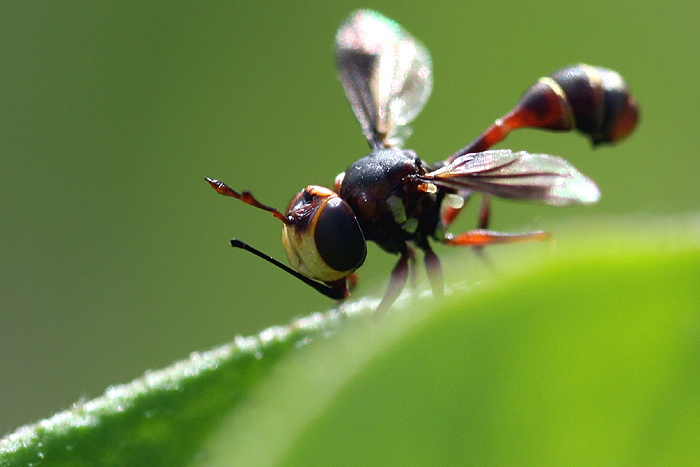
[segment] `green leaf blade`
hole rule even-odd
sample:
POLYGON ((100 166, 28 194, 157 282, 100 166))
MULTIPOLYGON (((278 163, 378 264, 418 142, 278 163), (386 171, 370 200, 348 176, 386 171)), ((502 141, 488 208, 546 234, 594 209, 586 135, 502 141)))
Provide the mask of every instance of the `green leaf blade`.
POLYGON ((700 457, 700 419, 697 415, 700 400, 700 252, 693 250, 671 254, 602 255, 579 260, 560 261, 507 281, 507 294, 501 286, 477 291, 467 300, 451 299, 451 306, 432 316, 346 385, 321 417, 310 424, 282 465, 297 465, 304 460, 315 459, 311 465, 618 465, 672 464, 700 457))
POLYGON ((0 466, 163 465, 544 465, 689 465, 700 456, 700 248, 700 222, 694 217, 602 225, 596 229, 571 226, 573 234, 561 233, 551 255, 546 245, 488 250, 499 272, 471 263, 445 261, 447 276, 456 271, 470 287, 457 287, 441 301, 424 294, 407 295, 379 322, 371 318, 374 301, 362 300, 324 314, 315 314, 203 353, 124 385, 108 389, 103 397, 79 404, 49 419, 22 428, 0 441, 0 466))

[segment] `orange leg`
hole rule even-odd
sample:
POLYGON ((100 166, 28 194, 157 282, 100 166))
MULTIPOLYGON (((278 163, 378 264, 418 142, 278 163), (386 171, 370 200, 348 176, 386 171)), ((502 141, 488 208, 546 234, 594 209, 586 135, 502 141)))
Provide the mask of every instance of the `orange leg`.
POLYGON ((358 278, 356 273, 353 273, 346 277, 346 285, 348 289, 349 293, 350 292, 356 288, 358 282, 358 278))
MULTIPOLYGON (((465 206, 471 195, 470 195, 464 199, 464 206, 457 208, 452 207, 447 204, 444 205, 441 215, 441 221, 446 230, 454 221, 465 206)), ((478 229, 487 229, 490 221, 490 198, 483 194, 478 215, 478 229)))
POLYGON ((479 247, 497 244, 516 243, 522 242, 541 241, 549 239, 552 236, 547 232, 540 231, 521 233, 505 233, 479 229, 465 232, 456 236, 451 234, 446 235, 445 244, 459 246, 464 246, 479 247))
POLYGON ((445 228, 449 227, 455 220, 461 211, 462 211, 463 207, 459 208, 452 207, 448 205, 444 205, 441 215, 441 222, 445 228))

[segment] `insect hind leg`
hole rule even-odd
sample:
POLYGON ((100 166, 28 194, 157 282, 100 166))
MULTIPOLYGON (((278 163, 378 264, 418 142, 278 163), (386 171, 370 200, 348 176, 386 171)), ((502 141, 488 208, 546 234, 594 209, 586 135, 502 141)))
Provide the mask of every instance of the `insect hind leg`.
POLYGON ((515 233, 499 232, 482 229, 468 231, 458 235, 446 234, 444 242, 445 244, 457 246, 480 247, 498 244, 519 243, 524 242, 543 241, 551 238, 551 234, 543 231, 537 231, 521 233, 515 233))

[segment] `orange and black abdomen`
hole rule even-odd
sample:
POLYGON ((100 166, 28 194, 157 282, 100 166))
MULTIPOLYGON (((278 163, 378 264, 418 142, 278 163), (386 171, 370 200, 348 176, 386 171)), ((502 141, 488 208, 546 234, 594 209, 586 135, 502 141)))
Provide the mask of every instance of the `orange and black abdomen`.
POLYGON ((615 71, 605 68, 580 64, 558 70, 547 77, 542 78, 523 95, 515 109, 504 120, 513 119, 512 127, 521 127, 526 126, 561 131, 568 131, 575 128, 589 136, 594 144, 614 143, 628 136, 635 127, 639 117, 638 106, 622 77, 615 71))

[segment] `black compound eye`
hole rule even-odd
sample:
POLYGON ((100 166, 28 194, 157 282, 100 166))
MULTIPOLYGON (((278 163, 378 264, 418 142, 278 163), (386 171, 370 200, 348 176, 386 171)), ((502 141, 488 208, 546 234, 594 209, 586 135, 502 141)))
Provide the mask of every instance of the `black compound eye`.
POLYGON ((321 257, 328 266, 337 271, 347 271, 354 270, 362 264, 366 255, 366 244, 364 236, 354 214, 347 203, 340 198, 335 197, 325 203, 318 214, 314 235, 316 246, 321 257))

